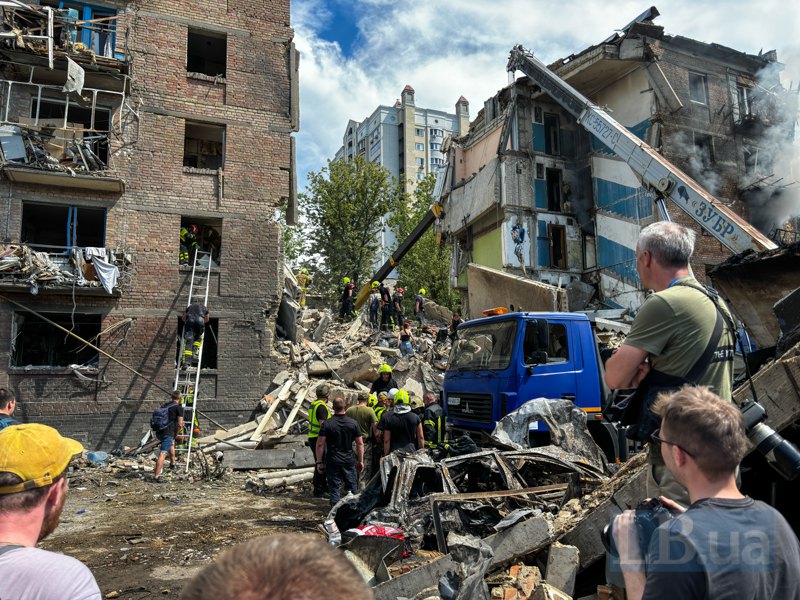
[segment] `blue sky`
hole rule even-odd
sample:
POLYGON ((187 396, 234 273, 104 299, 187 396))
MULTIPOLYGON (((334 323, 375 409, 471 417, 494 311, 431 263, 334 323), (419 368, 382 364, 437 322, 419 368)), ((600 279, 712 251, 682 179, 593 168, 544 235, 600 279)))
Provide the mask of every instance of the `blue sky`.
MULTIPOLYGON (((307 172, 320 170, 339 148, 348 119, 362 120, 381 104, 392 105, 406 84, 415 88, 417 106, 453 111, 456 100, 463 94, 470 102, 470 114, 473 119, 485 100, 507 84, 506 63, 510 48, 520 42, 548 63, 598 43, 648 8, 652 2, 618 0, 612 3, 593 0, 428 0, 424 2, 400 2, 393 0, 292 0, 292 24, 296 32, 295 40, 300 53, 301 130, 297 135, 298 187, 305 188, 307 172)), ((725 45, 749 53, 777 48, 779 59, 786 64, 784 79, 800 85, 800 10, 798 3, 781 0, 669 0, 656 3, 661 15, 655 22, 665 27, 666 33, 725 45)))

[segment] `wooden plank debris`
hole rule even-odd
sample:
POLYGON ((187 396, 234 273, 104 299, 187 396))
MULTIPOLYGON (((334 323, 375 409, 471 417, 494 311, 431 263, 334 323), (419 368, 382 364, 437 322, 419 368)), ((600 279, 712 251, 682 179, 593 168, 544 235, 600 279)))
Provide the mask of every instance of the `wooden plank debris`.
POLYGON ((287 469, 308 467, 315 465, 315 460, 307 448, 276 449, 263 450, 231 450, 224 453, 224 462, 225 466, 238 470, 277 469, 287 469))
POLYGON ((287 434, 295 419, 305 399, 308 388, 303 386, 297 393, 295 403, 292 409, 280 430, 280 433, 287 434))
POLYGON ((250 438, 251 441, 258 441, 260 440, 265 429, 269 427, 270 422, 277 409, 281 404, 290 394, 291 387, 294 382, 291 378, 285 382, 272 403, 271 403, 267 412, 250 438))

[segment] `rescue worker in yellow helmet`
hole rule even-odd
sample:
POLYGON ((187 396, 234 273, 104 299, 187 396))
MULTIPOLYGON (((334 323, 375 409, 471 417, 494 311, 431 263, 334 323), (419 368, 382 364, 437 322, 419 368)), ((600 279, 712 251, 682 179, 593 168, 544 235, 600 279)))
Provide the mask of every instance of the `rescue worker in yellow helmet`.
POLYGON ((339 316, 342 321, 348 321, 352 319, 355 313, 354 302, 354 294, 355 286, 351 281, 349 277, 343 277, 343 288, 340 300, 340 309, 339 316))
POLYGON ((392 368, 387 364, 382 364, 378 371, 379 374, 377 379, 371 384, 370 393, 374 393, 376 394, 382 391, 386 391, 392 388, 397 388, 398 386, 392 375, 392 368))
POLYGON ((425 289, 422 287, 419 291, 415 301, 414 310, 415 317, 420 320, 422 320, 424 316, 424 299, 427 293, 425 289))
POLYGON ((433 449, 446 448, 446 419, 442 407, 437 401, 436 395, 431 392, 426 392, 423 397, 424 411, 422 419, 423 431, 426 448, 433 450, 433 449))
MULTIPOLYGON (((330 387, 324 383, 317 386, 316 391, 316 400, 312 403, 307 415, 308 423, 308 438, 307 443, 312 453, 315 464, 317 461, 316 448, 321 426, 324 421, 331 418, 331 412, 328 406, 328 398, 330 391, 330 387)), ((313 497, 324 497, 327 492, 327 482, 325 473, 316 468, 313 477, 313 497)))
POLYGON ((424 437, 421 420, 411 409, 409 396, 407 391, 400 389, 395 396, 395 406, 393 411, 382 418, 378 426, 383 433, 383 440, 384 456, 397 450, 408 452, 423 448, 424 442, 424 437))
POLYGON ((196 251, 199 247, 198 237, 199 231, 198 225, 194 224, 189 224, 180 228, 180 242, 179 265, 190 265, 196 251))

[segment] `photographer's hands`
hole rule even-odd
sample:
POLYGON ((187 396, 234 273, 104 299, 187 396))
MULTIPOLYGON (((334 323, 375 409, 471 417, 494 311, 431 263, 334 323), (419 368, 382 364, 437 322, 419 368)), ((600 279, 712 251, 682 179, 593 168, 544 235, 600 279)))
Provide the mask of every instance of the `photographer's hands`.
POLYGON ((623 574, 628 600, 639 600, 643 596, 646 580, 643 555, 639 542, 639 538, 635 521, 635 510, 626 510, 615 518, 613 529, 614 542, 619 555, 619 563, 623 574))

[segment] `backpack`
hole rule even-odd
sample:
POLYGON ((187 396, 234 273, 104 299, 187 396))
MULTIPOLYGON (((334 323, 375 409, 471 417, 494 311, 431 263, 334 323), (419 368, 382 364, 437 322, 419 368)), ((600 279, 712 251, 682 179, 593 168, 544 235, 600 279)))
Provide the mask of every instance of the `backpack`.
POLYGON ((19 422, 11 417, 7 417, 5 418, 0 419, 0 430, 2 430, 9 426, 17 424, 19 422))
POLYGON ((157 432, 163 431, 168 427, 170 422, 169 413, 172 403, 155 409, 152 413, 150 422, 151 428, 157 432))

